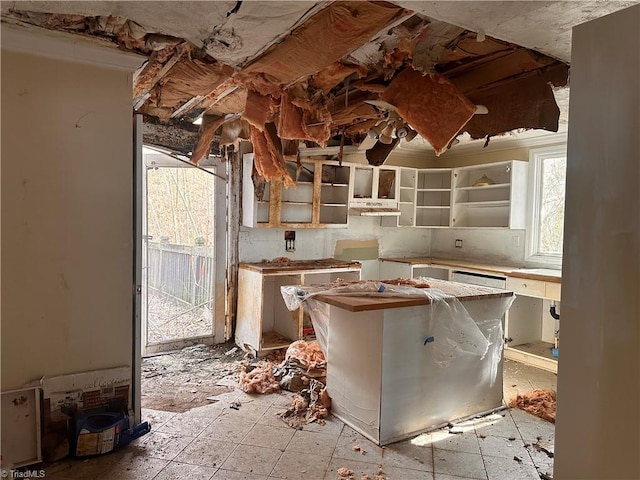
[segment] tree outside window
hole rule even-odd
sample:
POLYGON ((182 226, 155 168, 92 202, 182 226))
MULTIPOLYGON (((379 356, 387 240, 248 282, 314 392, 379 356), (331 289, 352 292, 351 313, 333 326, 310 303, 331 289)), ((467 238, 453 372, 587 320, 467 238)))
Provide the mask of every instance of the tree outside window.
POLYGON ((528 239, 528 261, 560 265, 562 258, 566 173, 566 145, 541 149, 535 149, 530 151, 530 207, 528 239))

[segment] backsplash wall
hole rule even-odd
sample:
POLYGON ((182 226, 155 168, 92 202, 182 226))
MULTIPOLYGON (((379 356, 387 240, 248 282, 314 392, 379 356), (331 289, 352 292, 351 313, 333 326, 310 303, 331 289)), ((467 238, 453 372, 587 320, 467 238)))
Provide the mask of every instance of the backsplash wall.
POLYGON ((445 228, 443 229, 434 229, 431 236, 431 244, 430 255, 434 257, 453 258, 502 265, 525 266, 525 230, 497 229, 465 229, 445 228), (456 238, 462 240, 462 248, 454 248, 456 238))
POLYGON ((362 279, 378 279, 378 264, 377 257, 412 256, 428 255, 432 233, 432 229, 380 227, 380 218, 351 216, 348 228, 302 229, 294 229, 296 236, 294 252, 285 251, 284 229, 266 229, 241 227, 239 243, 239 258, 241 262, 253 262, 280 257, 287 257, 294 260, 305 260, 332 257, 360 261, 362 265, 362 279))

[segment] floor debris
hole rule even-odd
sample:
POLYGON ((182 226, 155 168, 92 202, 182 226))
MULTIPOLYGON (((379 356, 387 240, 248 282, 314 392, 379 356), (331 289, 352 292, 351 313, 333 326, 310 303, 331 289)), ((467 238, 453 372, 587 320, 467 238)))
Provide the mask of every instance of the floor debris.
POLYGON ((541 445, 538 441, 532 445, 537 451, 545 453, 549 458, 554 458, 554 452, 551 451, 541 445))
POLYGON ((364 455, 365 453, 366 455, 366 450, 364 449, 359 445, 354 445, 352 448, 353 451, 355 451, 359 452, 364 455))
POLYGON ((234 346, 232 341, 211 346, 200 344, 191 346, 164 354, 142 358, 141 404, 143 408, 182 413, 194 408, 210 404, 219 395, 232 392, 237 383, 238 365, 245 353, 240 350, 230 355, 224 355, 234 346), (233 382, 227 381, 233 376, 233 382))
POLYGON ((279 383, 274 376, 273 371, 274 365, 270 362, 262 361, 254 365, 248 364, 244 366, 240 373, 239 386, 245 393, 258 393, 263 394, 274 393, 280 391, 280 387, 279 383))
POLYGON ((508 405, 511 407, 515 407, 555 424, 556 402, 556 392, 553 390, 536 389, 523 394, 519 394, 512 398, 508 405))
POLYGON ((341 467, 337 469, 338 476, 337 480, 353 480, 353 471, 350 469, 345 467, 341 467))
MULTIPOLYGON (((272 361, 262 360, 255 363, 244 362, 241 368, 239 385, 242 390, 248 393, 273 393, 282 389, 297 393, 288 409, 279 416, 291 427, 299 429, 304 425, 313 422, 323 423, 329 412, 331 406, 331 402, 326 389, 326 360, 317 342, 300 340, 292 343, 287 349, 283 359, 278 365, 272 361)), ((275 353, 272 358, 280 358, 275 353)))
POLYGON ((329 413, 330 401, 324 384, 316 380, 312 379, 309 387, 302 390, 293 398, 292 405, 280 416, 286 423, 293 428, 300 429, 303 425, 315 422, 323 424, 329 413))

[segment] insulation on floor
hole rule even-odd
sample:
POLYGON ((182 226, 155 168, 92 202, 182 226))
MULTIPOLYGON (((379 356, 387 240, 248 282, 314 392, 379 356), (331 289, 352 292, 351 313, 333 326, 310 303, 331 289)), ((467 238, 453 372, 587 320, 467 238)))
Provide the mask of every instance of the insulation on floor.
POLYGON ((516 395, 509 403, 510 407, 518 408, 555 424, 556 402, 556 392, 553 390, 535 389, 526 393, 516 395))
POLYGON ((273 364, 270 362, 262 362, 255 366, 247 366, 240 374, 239 385, 242 390, 247 393, 258 393, 262 394, 273 393, 280 391, 280 387, 278 382, 273 375, 273 364))

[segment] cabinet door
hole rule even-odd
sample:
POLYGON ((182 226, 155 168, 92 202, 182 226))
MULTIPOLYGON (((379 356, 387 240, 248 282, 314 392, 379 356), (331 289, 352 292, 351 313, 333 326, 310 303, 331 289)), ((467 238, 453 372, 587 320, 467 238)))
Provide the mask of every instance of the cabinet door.
POLYGON ((396 262, 392 261, 380 260, 379 265, 379 275, 381 279, 409 278, 411 278, 412 274, 412 269, 411 264, 407 263, 396 262))

